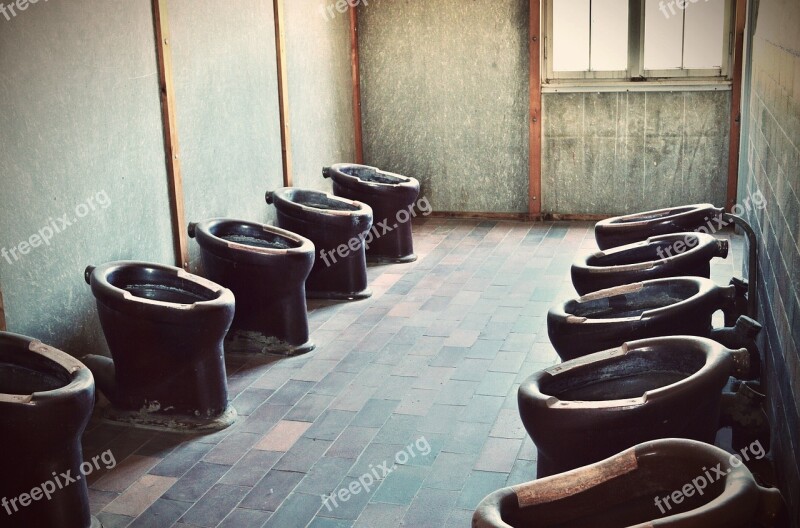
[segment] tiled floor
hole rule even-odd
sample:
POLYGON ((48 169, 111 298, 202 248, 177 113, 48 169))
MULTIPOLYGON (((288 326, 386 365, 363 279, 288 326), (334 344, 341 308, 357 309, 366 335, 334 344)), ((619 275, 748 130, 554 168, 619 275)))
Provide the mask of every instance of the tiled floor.
MULTIPOLYGON (((468 527, 474 507, 489 491, 535 478, 536 451, 518 420, 516 388, 529 374, 558 362, 546 334, 545 315, 552 302, 575 294, 569 281, 569 265, 579 251, 596 248, 589 223, 528 223, 430 219, 416 226, 415 241, 420 259, 415 264, 370 267, 372 299, 344 304, 312 303, 310 320, 317 349, 306 356, 272 362, 228 363, 230 395, 241 418, 233 428, 209 436, 187 437, 92 423, 83 441, 86 460, 110 449, 119 465, 110 472, 96 472, 89 477, 92 509, 107 527, 330 527, 468 527), (324 504, 322 497, 348 488, 324 504)), ((733 237, 736 258, 715 259, 712 278, 724 284, 741 268, 741 238, 733 237)))

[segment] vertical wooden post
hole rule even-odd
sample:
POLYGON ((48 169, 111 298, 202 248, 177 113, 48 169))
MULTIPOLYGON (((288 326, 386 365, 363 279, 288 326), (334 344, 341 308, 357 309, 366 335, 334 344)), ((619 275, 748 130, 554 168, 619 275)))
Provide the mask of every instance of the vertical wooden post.
POLYGON ((542 131, 541 124, 541 55, 540 16, 541 18, 540 0, 530 0, 529 59, 530 105, 529 128, 529 215, 533 217, 541 215, 542 209, 541 182, 542 131))
POLYGON ((735 4, 735 26, 733 54, 732 88, 730 122, 729 158, 726 201, 725 206, 727 211, 731 211, 737 200, 740 143, 741 139, 741 108, 745 30, 746 20, 746 0, 737 0, 735 4))
POLYGON ((159 73, 159 81, 168 182, 172 218, 173 238, 173 244, 177 266, 187 269, 189 264, 187 235, 182 177, 179 153, 179 146, 176 116, 173 70, 167 7, 167 0, 152 0, 153 13, 159 73))
POLYGON ((361 101, 360 80, 360 68, 358 30, 358 17, 357 6, 350 6, 350 17, 351 61, 353 93, 353 101, 355 136, 356 163, 363 164, 364 160, 363 151, 363 127, 361 101))
POLYGON ((2 290, 0 287, 0 331, 6 331, 7 328, 6 321, 4 303, 2 294, 2 290))
POLYGON ((273 0, 273 13, 275 28, 275 38, 279 105, 282 151, 283 175, 284 186, 289 187, 293 185, 292 166, 290 122, 289 118, 290 114, 288 95, 288 74, 286 54, 285 23, 285 16, 283 0, 273 0))

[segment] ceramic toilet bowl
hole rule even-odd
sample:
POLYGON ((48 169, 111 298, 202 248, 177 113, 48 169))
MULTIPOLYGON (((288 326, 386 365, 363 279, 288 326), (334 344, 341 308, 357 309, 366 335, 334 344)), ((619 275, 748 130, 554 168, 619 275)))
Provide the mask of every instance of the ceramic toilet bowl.
POLYGON ((668 335, 692 335, 709 337, 712 330, 712 315, 718 310, 732 310, 735 303, 736 290, 734 286, 720 287, 708 279, 697 277, 677 277, 649 280, 599 291, 555 305, 548 312, 547 321, 550 340, 559 356, 565 361, 594 352, 620 346, 624 341, 668 335))
POLYGON ((783 507, 783 501, 778 490, 759 486, 746 466, 719 448, 700 442, 684 439, 662 439, 637 445, 605 460, 561 474, 496 491, 482 500, 473 516, 472 528, 767 528, 775 526, 775 520, 783 507))
POLYGON ((373 216, 372 209, 364 203, 343 198, 319 191, 295 188, 281 188, 266 194, 266 203, 275 205, 277 212, 277 223, 279 227, 298 234, 312 241, 317 252, 313 268, 306 282, 306 294, 308 298, 352 300, 366 298, 371 295, 368 285, 363 237, 371 229, 373 216))
POLYGON ((372 208, 374 220, 373 236, 368 238, 366 256, 369 261, 402 263, 416 260, 413 247, 412 225, 410 221, 412 208, 419 195, 420 185, 416 179, 384 171, 374 167, 355 164, 337 164, 323 170, 323 177, 332 179, 334 195, 368 204, 372 208))
POLYGON ((305 282, 313 266, 315 249, 311 241, 296 234, 273 226, 233 219, 213 219, 189 225, 189 236, 196 240, 201 249, 202 266, 206 277, 232 291, 236 299, 236 311, 226 342, 226 351, 287 354, 292 355, 308 352, 315 346, 310 342, 305 291, 305 282))
POLYGON ((522 383, 518 392, 519 411, 523 424, 538 450, 538 477, 546 476, 596 462, 639 443, 665 437, 688 438, 713 443, 718 429, 722 391, 730 376, 746 372, 749 366, 749 355, 746 349, 733 351, 707 338, 674 335, 629 342, 617 348, 581 357, 535 373, 522 383))
POLYGON ((212 282, 174 267, 140 262, 116 262, 97 267, 88 267, 85 275, 96 301, 98 315, 112 357, 88 356, 83 360, 94 374, 101 391, 113 404, 106 414, 107 419, 144 427, 163 427, 171 430, 190 432, 200 430, 225 428, 233 423, 236 413, 229 404, 223 348, 223 340, 234 317, 234 297, 231 291, 212 282))
POLYGON ((715 207, 711 204, 695 204, 685 206, 668 208, 615 217, 600 221, 595 226, 595 238, 599 248, 603 250, 645 240, 653 236, 673 233, 688 232, 703 228, 706 233, 714 233, 720 228, 719 223, 722 219, 723 209, 715 207))
POLYGON ((728 242, 702 233, 679 233, 652 237, 644 241, 584 255, 577 258, 571 269, 572 282, 577 292, 582 295, 591 292, 650 279, 685 276, 695 276, 710 278, 710 261, 715 257, 725 258, 728 253, 728 242))
POLYGON ((83 457, 81 439, 94 407, 94 379, 88 368, 76 359, 35 339, 0 331, 0 418, 3 440, 0 458, 2 473, 0 480, 0 525, 7 528, 50 528, 56 526, 82 528, 101 526, 90 514, 87 485, 84 478, 67 484, 67 480, 55 482, 53 474, 59 475, 69 472, 71 477, 79 476, 83 457), (31 499, 32 489, 47 487, 49 496, 38 494, 31 499))

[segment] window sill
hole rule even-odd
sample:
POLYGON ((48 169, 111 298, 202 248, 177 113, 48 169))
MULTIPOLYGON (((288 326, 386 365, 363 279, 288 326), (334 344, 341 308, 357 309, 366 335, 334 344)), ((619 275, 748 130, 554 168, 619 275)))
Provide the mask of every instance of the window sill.
POLYGON ((660 80, 632 82, 628 81, 558 81, 541 84, 541 93, 590 93, 613 92, 675 92, 698 91, 730 91, 733 83, 729 80, 708 79, 686 80, 665 80, 660 80))

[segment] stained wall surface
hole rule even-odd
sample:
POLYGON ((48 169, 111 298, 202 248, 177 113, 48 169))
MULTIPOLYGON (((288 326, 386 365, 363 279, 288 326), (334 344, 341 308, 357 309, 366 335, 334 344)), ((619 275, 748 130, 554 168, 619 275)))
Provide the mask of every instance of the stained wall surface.
POLYGON ((365 163, 419 179, 424 194, 436 211, 524 212, 528 210, 528 19, 528 3, 515 0, 435 0, 371 0, 368 5, 359 8, 359 41, 364 132, 365 163))

